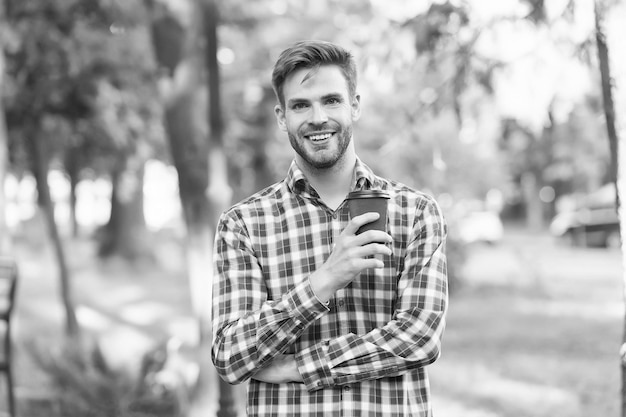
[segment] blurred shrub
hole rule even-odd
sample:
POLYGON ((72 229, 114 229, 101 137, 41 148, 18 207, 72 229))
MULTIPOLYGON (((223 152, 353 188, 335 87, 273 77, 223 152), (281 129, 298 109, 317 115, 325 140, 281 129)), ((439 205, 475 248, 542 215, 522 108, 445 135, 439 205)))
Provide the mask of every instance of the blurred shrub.
POLYGON ((110 369, 97 345, 87 349, 78 344, 72 345, 67 344, 57 352, 34 350, 33 354, 36 361, 49 378, 54 391, 52 399, 48 400, 49 405, 43 414, 31 414, 31 417, 183 417, 188 405, 188 395, 181 395, 180 391, 183 387, 160 383, 158 375, 165 363, 163 353, 164 349, 161 345, 145 355, 142 365, 142 371, 134 378, 127 373, 110 369))

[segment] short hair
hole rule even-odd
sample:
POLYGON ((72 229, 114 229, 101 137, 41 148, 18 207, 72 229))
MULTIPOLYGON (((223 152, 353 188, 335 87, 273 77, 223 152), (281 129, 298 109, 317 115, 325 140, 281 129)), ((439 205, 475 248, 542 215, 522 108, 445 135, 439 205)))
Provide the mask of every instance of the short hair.
POLYGON ((283 87, 286 78, 293 72, 302 68, 317 68, 323 65, 337 65, 342 72, 346 80, 351 99, 355 96, 356 92, 357 78, 357 70, 355 60, 351 53, 338 45, 324 41, 299 41, 286 49, 280 54, 275 64, 272 75, 272 87, 281 106, 284 107, 283 87))

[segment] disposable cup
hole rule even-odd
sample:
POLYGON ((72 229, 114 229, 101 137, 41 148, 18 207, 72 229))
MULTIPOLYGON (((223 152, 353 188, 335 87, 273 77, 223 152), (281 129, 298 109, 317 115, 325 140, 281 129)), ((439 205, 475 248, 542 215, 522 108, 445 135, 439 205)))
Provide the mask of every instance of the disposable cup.
POLYGON ((352 218, 368 212, 377 212, 381 216, 375 221, 361 226, 357 232, 359 234, 369 230, 377 230, 386 231, 388 200, 391 198, 387 192, 379 190, 361 190, 348 193, 347 199, 350 216, 352 218))

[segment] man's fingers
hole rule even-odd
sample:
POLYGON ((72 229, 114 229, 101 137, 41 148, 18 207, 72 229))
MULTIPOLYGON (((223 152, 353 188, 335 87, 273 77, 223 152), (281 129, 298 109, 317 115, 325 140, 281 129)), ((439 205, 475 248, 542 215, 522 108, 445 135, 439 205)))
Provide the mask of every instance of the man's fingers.
POLYGON ((355 247, 354 256, 361 258, 376 255, 386 255, 388 256, 392 254, 391 249, 385 245, 380 243, 370 243, 356 248, 355 247))
POLYGON ((385 265, 383 261, 379 259, 375 258, 371 257, 373 258, 367 258, 359 259, 358 263, 360 271, 366 270, 367 269, 371 269, 384 268, 385 265))
POLYGON ((378 230, 370 230, 355 236, 357 237, 354 240, 356 244, 362 246, 371 243, 375 243, 388 244, 393 242, 392 237, 388 233, 378 230))
POLYGON ((361 215, 352 218, 345 230, 346 233, 351 234, 356 234, 359 228, 364 225, 376 221, 380 217, 379 213, 375 212, 368 212, 361 215))

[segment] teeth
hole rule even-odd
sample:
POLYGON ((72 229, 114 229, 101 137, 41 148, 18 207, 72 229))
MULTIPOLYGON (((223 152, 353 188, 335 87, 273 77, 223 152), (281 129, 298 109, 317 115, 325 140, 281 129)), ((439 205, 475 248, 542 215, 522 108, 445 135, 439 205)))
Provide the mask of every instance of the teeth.
POLYGON ((333 135, 329 133, 325 134, 315 135, 311 135, 309 138, 314 141, 322 140, 330 138, 333 135))

